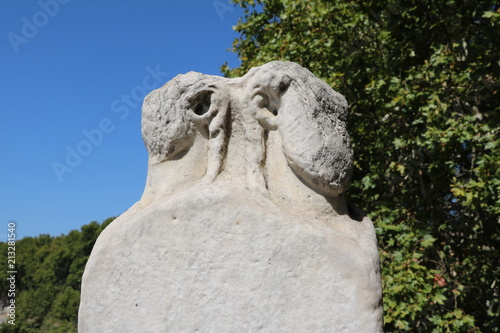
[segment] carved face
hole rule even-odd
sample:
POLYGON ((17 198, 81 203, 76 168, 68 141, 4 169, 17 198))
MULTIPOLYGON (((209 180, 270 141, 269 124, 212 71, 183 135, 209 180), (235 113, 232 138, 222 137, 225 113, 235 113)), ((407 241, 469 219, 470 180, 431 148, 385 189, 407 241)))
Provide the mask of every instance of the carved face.
POLYGON ((352 152, 346 126, 347 101, 342 96, 307 70, 294 63, 284 62, 273 62, 252 69, 240 79, 228 79, 191 72, 187 74, 177 76, 162 87, 149 94, 144 101, 142 126, 144 139, 153 163, 159 163, 172 158, 179 153, 188 149, 193 143, 196 130, 209 140, 209 152, 207 174, 211 174, 209 179, 214 180, 221 171, 229 134, 226 127, 231 118, 230 113, 239 113, 248 121, 242 123, 247 134, 247 145, 255 145, 246 149, 248 169, 259 170, 259 166, 251 166, 265 161, 264 156, 255 156, 266 153, 258 136, 263 136, 266 130, 276 130, 282 135, 283 151, 290 167, 297 176, 310 187, 325 195, 338 195, 347 187, 352 169, 352 152), (235 107, 229 107, 232 99, 244 100, 235 107), (257 130, 254 124, 260 124, 261 130, 257 130))
POLYGON ((284 152, 290 166, 297 176, 310 186, 326 194, 339 194, 347 187, 352 170, 352 151, 346 127, 347 102, 343 96, 336 92, 325 83, 317 78, 309 71, 294 63, 286 62, 272 62, 263 66, 251 69, 242 79, 246 81, 248 98, 252 100, 253 113, 263 127, 272 130, 278 130, 282 137, 284 152))
POLYGON ((217 90, 216 85, 222 78, 194 72, 190 72, 184 75, 178 75, 163 86, 147 95, 143 103, 142 116, 142 126, 143 138, 153 164, 171 159, 192 146, 197 128, 204 136, 208 135, 208 118, 207 114, 211 105, 223 99, 213 95, 217 90))

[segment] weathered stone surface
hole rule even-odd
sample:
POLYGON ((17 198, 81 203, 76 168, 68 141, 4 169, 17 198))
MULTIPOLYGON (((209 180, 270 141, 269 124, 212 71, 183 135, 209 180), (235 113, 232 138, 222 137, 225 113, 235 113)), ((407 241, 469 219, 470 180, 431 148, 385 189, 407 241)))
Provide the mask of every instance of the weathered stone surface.
POLYGON ((146 97, 143 107, 143 135, 149 154, 148 181, 142 199, 104 230, 94 247, 83 277, 79 322, 79 332, 382 332, 381 286, 376 239, 371 221, 355 207, 347 207, 343 193, 349 181, 352 164, 352 153, 346 127, 347 104, 344 98, 305 69, 294 63, 273 62, 251 70, 242 78, 228 79, 191 72, 178 76, 146 97))

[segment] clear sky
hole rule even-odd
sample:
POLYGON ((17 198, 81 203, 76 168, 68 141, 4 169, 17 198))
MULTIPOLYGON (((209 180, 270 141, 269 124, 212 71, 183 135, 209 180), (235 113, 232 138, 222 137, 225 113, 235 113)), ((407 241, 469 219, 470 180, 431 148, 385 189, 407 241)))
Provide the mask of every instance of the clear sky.
POLYGON ((145 93, 162 85, 176 75, 193 70, 208 74, 221 75, 219 68, 226 60, 233 68, 239 65, 238 56, 228 51, 237 35, 232 29, 242 11, 229 5, 229 0, 198 0, 178 1, 156 0, 135 1, 129 0, 45 0, 35 1, 1 0, 0 5, 0 205, 0 240, 5 241, 8 221, 17 221, 17 237, 65 234, 92 221, 101 222, 108 217, 119 215, 141 198, 147 171, 147 153, 140 134, 141 104, 145 93))

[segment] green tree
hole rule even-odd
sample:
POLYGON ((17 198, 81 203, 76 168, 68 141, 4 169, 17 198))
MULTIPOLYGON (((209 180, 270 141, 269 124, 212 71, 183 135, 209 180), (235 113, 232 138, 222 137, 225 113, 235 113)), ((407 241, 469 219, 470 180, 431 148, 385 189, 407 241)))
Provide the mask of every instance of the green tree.
POLYGON ((355 170, 348 196, 366 210, 374 222, 379 240, 384 288, 385 329, 389 332, 404 331, 429 332, 498 332, 500 258, 498 249, 500 204, 498 197, 500 191, 499 138, 500 110, 499 76, 500 70, 500 10, 494 1, 424 0, 387 1, 363 0, 358 1, 234 0, 246 12, 234 28, 241 36, 234 41, 233 48, 242 63, 238 68, 221 67, 227 77, 241 76, 252 67, 274 60, 294 61, 307 68, 344 95, 350 103, 350 130, 355 152, 355 170))
MULTIPOLYGON (((80 299, 80 291, 81 277, 95 241, 104 228, 115 219, 110 217, 101 224, 93 222, 82 227, 80 231, 74 230, 68 234, 55 237, 47 235, 41 235, 37 237, 26 237, 16 242, 16 268, 17 272, 16 287, 16 326, 5 323, 0 325, 0 332, 5 333, 64 333, 77 332, 77 318, 80 299)), ((4 261, 0 271, 0 292, 5 296, 9 287, 6 274, 8 270, 4 261)), ((0 243, 0 250, 6 255, 8 248, 8 243, 0 243)), ((8 302, 5 297, 1 299, 4 305, 8 302)))

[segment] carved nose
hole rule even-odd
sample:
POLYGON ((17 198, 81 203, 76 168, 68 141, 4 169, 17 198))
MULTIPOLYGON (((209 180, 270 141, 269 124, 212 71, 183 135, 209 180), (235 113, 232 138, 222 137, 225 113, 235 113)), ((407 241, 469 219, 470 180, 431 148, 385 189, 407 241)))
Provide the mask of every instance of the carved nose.
POLYGON ((200 183, 209 183, 214 181, 221 172, 223 163, 226 156, 226 149, 228 142, 228 124, 230 96, 229 88, 225 84, 210 85, 208 89, 197 94, 193 100, 191 110, 193 111, 192 118, 198 129, 208 140, 208 148, 207 171, 200 183))

